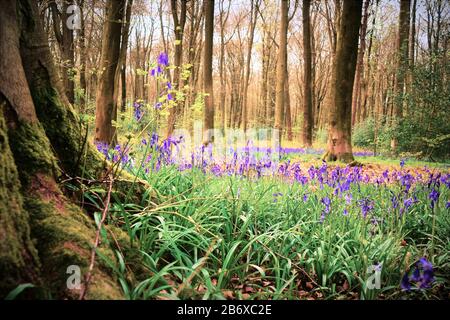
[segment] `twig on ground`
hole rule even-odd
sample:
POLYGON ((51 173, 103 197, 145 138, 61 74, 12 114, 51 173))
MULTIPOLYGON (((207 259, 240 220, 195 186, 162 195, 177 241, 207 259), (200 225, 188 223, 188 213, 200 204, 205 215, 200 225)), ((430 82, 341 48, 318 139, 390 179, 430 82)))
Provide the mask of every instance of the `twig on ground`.
POLYGON ((95 262, 96 252, 98 246, 100 242, 100 235, 102 227, 107 215, 109 207, 110 202, 113 183, 114 180, 113 177, 110 177, 109 182, 109 186, 102 214, 102 216, 97 228, 95 241, 91 253, 91 257, 88 272, 85 278, 85 282, 80 293, 79 300, 84 300, 86 293, 87 293, 88 287, 92 278, 92 274, 95 262))

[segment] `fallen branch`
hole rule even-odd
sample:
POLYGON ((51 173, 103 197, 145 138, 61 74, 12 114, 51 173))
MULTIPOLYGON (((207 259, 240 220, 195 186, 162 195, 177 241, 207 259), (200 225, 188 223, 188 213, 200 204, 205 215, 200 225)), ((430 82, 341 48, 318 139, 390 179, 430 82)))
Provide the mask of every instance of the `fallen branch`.
POLYGON ((109 182, 109 186, 102 214, 102 216, 97 228, 95 241, 91 253, 90 263, 87 275, 86 274, 84 286, 82 288, 79 298, 79 300, 84 300, 86 294, 90 283, 95 262, 96 252, 98 246, 100 242, 100 235, 102 227, 107 215, 109 207, 112 189, 114 179, 110 176, 109 182))

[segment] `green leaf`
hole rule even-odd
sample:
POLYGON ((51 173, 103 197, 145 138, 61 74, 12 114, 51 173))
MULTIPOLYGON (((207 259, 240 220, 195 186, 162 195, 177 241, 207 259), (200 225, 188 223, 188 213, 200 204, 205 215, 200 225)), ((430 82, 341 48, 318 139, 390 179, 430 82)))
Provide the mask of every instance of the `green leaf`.
POLYGON ((16 287, 16 288, 9 292, 7 296, 6 295, 5 300, 14 300, 26 289, 35 287, 33 284, 29 283, 24 283, 26 284, 21 284, 16 287))

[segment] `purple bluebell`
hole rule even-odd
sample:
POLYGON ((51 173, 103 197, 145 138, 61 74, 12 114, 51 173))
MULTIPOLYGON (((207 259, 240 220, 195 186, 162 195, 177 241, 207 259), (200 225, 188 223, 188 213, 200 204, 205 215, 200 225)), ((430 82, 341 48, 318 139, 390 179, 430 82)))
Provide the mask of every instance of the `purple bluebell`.
POLYGON ((158 61, 157 59, 159 65, 167 67, 169 65, 169 61, 168 56, 165 52, 161 53, 158 57, 158 61))
POLYGON ((433 188, 429 195, 429 199, 431 200, 430 206, 431 204, 431 208, 434 208, 435 204, 436 203, 438 202, 440 194, 437 190, 433 188))
POLYGON ((370 211, 373 210, 374 206, 374 202, 368 198, 364 198, 358 201, 361 209, 362 215, 365 218, 370 211))
POLYGON ((405 273, 403 277, 402 276, 401 284, 401 288, 406 291, 409 291, 411 289, 411 285, 410 280, 408 274, 409 273, 405 273))

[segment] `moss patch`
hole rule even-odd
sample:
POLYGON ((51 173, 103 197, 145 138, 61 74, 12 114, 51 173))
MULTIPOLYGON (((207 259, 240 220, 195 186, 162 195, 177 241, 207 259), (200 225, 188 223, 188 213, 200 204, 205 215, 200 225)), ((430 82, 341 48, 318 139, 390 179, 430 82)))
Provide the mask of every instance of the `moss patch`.
POLYGON ((14 156, 15 162, 18 168, 20 179, 23 185, 27 185, 31 182, 31 177, 38 173, 48 174, 53 176, 57 176, 58 172, 56 160, 51 151, 51 147, 43 129, 40 124, 18 123, 15 128, 10 129, 8 133, 9 134, 10 146, 14 156))
POLYGON ((3 115, 3 109, 0 109, 0 275, 0 298, 5 296, 9 291, 15 288, 18 284, 26 282, 34 282, 38 281, 37 272, 39 264, 37 256, 37 252, 30 238, 30 230, 28 222, 28 214, 23 207, 23 200, 20 191, 20 184, 17 170, 12 153, 10 149, 6 126, 3 115))
MULTIPOLYGON (((91 249, 94 242, 96 229, 92 220, 81 211, 79 207, 71 204, 66 200, 62 207, 59 203, 61 199, 38 199, 34 197, 25 199, 26 207, 31 214, 32 235, 37 241, 37 246, 43 266, 43 276, 49 290, 54 298, 78 298, 79 290, 67 290, 66 282, 69 275, 65 272, 69 266, 76 265, 80 267, 83 277, 87 272, 90 260, 91 249)), ((123 297, 120 287, 117 282, 111 268, 107 265, 97 256, 94 268, 93 279, 89 288, 87 299, 119 299, 123 297)), ((116 264, 114 252, 108 247, 102 244, 98 249, 101 255, 116 264)))
POLYGON ((96 178, 103 170, 105 162, 102 156, 90 142, 85 140, 86 129, 82 123, 80 118, 71 105, 64 105, 60 100, 57 92, 53 89, 45 89, 33 88, 31 89, 37 115, 53 148, 55 151, 60 162, 60 166, 68 173, 73 176, 82 174, 83 168, 88 177, 96 178))

